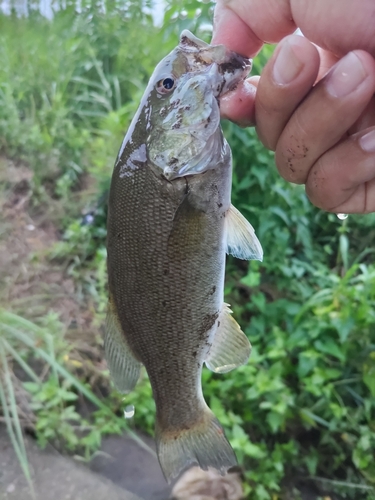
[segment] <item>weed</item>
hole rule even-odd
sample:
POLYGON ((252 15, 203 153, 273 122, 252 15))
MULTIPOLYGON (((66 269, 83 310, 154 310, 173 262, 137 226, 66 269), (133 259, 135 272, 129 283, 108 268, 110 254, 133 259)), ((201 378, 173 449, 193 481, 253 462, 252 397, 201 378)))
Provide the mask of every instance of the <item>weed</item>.
MULTIPOLYGON (((0 380, 0 394, 5 420, 18 456, 21 460, 21 464, 27 464, 23 437, 19 421, 14 387, 7 357, 11 359, 20 367, 30 380, 22 384, 30 396, 30 408, 37 418, 33 430, 36 434, 39 443, 43 448, 49 442, 62 449, 66 448, 73 452, 80 453, 85 460, 89 460, 92 454, 100 445, 102 436, 106 434, 119 434, 127 430, 144 448, 153 453, 133 431, 129 429, 125 420, 113 411, 114 403, 98 397, 85 382, 78 378, 64 366, 63 360, 69 360, 69 347, 61 336, 62 325, 55 322, 56 330, 51 332, 13 313, 0 310, 0 350, 2 371, 3 375, 0 380), (84 418, 78 413, 75 405, 80 394, 97 409, 92 412, 90 421, 84 418), (32 368, 31 355, 39 370, 32 368)), ((27 465, 23 465, 26 478, 31 479, 27 465)))

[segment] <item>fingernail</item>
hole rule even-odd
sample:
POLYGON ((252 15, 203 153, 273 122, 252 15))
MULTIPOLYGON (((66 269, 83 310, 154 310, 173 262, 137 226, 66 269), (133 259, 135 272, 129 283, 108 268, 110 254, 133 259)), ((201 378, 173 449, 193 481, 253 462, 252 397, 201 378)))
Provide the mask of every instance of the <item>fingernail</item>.
POLYGON ((369 153, 375 153, 375 130, 372 130, 360 138, 359 141, 360 146, 364 152, 369 153))
POLYGON ((355 90, 362 81, 366 78, 367 74, 358 56, 354 53, 349 53, 335 66, 332 72, 328 74, 326 82, 326 88, 331 95, 335 97, 343 97, 355 90))
POLYGON ((281 47, 279 52, 276 57, 276 60, 273 67, 273 77, 276 83, 279 84, 284 85, 289 83, 298 76, 304 65, 304 62, 300 60, 297 53, 299 45, 295 43, 291 40, 286 40, 281 47))

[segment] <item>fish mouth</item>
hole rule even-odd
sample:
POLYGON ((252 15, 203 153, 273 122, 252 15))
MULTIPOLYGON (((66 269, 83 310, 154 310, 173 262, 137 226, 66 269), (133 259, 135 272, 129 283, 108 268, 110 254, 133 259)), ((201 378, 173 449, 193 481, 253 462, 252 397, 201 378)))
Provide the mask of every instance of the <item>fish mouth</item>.
POLYGON ((250 72, 252 65, 252 61, 237 54, 233 52, 229 52, 229 60, 222 63, 218 65, 218 70, 222 77, 222 87, 219 93, 216 97, 220 97, 229 92, 235 90, 235 89, 241 81, 245 80, 250 72))
POLYGON ((240 82, 246 79, 252 67, 252 61, 248 58, 228 49, 223 45, 210 45, 194 36, 190 31, 184 30, 181 34, 179 48, 183 51, 192 72, 196 71, 200 69, 202 71, 205 65, 210 74, 214 76, 210 67, 214 66, 216 69, 216 81, 212 89, 216 98, 218 98, 230 91, 234 90, 240 82))

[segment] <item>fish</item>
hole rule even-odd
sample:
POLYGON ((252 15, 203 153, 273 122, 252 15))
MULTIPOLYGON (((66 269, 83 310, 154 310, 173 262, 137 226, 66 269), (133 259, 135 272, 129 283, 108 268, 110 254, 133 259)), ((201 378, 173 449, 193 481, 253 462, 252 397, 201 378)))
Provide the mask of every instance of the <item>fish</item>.
POLYGON ((155 436, 158 459, 167 481, 171 482, 190 466, 196 465, 204 469, 213 468, 224 474, 237 464, 236 456, 225 435, 221 425, 204 400, 201 379, 203 364, 216 373, 225 373, 247 362, 251 351, 250 342, 231 315, 230 306, 224 302, 224 280, 226 252, 242 259, 263 259, 263 250, 252 226, 231 203, 232 160, 230 147, 223 135, 220 123, 219 97, 232 90, 248 75, 251 65, 250 60, 230 51, 224 45, 209 45, 185 29, 181 34, 177 47, 156 66, 117 156, 110 185, 107 227, 107 256, 109 300, 104 342, 105 355, 111 376, 117 389, 125 394, 133 391, 143 364, 149 377, 156 406, 155 436))

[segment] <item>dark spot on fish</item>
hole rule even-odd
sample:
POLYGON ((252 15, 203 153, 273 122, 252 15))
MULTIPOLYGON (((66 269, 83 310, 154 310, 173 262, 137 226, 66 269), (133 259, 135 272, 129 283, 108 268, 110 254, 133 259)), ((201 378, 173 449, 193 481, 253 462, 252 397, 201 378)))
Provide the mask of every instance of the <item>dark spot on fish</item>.
POLYGON ((198 48, 199 50, 199 45, 197 44, 193 41, 187 37, 186 36, 182 36, 184 37, 181 37, 180 42, 181 45, 187 45, 198 48))
POLYGON ((181 124, 181 119, 178 120, 173 124, 171 128, 173 129, 177 129, 180 128, 181 124))
POLYGON ((209 115, 207 118, 207 123, 210 123, 211 119, 209 115))
MULTIPOLYGON (((216 314, 207 314, 203 319, 200 327, 197 333, 198 334, 200 338, 204 338, 206 334, 212 327, 215 323, 218 317, 218 313, 214 313, 216 314)), ((207 345, 211 345, 207 342, 206 343, 207 345)))
POLYGON ((238 82, 233 82, 233 84, 232 84, 228 87, 228 91, 234 91, 238 86, 238 82))
POLYGON ((212 296, 214 294, 216 290, 216 286, 213 286, 211 294, 212 296))
POLYGON ((178 162, 178 158, 174 157, 173 157, 168 161, 167 165, 170 166, 174 165, 178 162))
POLYGON ((189 185, 189 181, 187 177, 185 176, 184 175, 185 185, 185 196, 189 194, 190 190, 189 185))
POLYGON ((122 234, 120 233, 119 234, 118 232, 117 237, 119 240, 122 236, 122 234))
POLYGON ((183 107, 184 108, 182 109, 187 111, 191 109, 191 105, 186 105, 183 107))
POLYGON ((218 327, 220 327, 220 321, 218 321, 218 327))
POLYGON ((169 273, 169 272, 166 268, 166 271, 165 269, 163 273, 166 277, 169 273))
POLYGON ((193 351, 192 353, 193 357, 196 357, 197 355, 197 351, 193 351))
POLYGON ((200 65, 204 64, 203 65, 207 64, 205 60, 201 57, 199 53, 197 54, 195 54, 194 59, 195 57, 195 62, 199 65, 200 65))
POLYGON ((224 77, 222 83, 218 86, 217 91, 219 95, 220 95, 224 87, 226 82, 225 78, 224 77))
POLYGON ((217 203, 218 208, 220 208, 224 205, 222 203, 217 203))
POLYGON ((164 299, 162 302, 163 307, 166 307, 167 303, 164 299))
POLYGON ((245 63, 246 61, 247 60, 241 57, 235 58, 237 57, 233 57, 230 62, 226 62, 219 65, 219 68, 222 73, 233 73, 238 69, 245 69, 246 65, 245 63))

